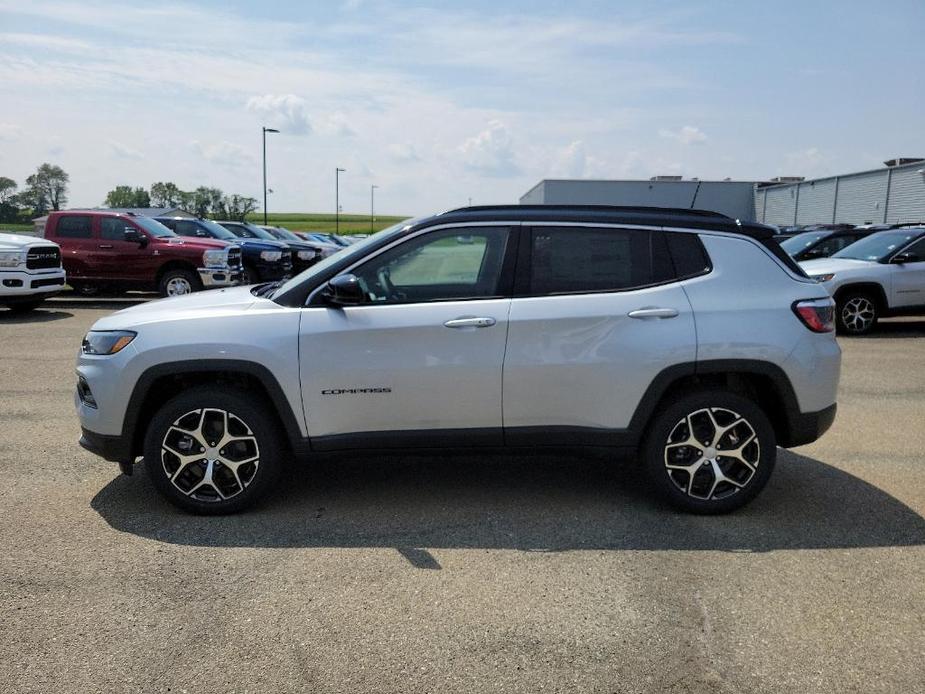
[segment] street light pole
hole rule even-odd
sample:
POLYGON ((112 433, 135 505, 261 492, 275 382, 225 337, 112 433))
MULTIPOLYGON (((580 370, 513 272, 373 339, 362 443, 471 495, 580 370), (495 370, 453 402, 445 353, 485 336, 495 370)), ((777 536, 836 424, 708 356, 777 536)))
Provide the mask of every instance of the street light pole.
POLYGON ((374 212, 374 191, 380 186, 373 184, 371 187, 371 203, 370 226, 370 234, 374 233, 373 232, 374 212))
POLYGON ((267 225, 267 184, 266 161, 266 135, 268 132, 273 133, 279 133, 279 130, 262 126, 263 172, 263 209, 264 225, 267 225))
POLYGON ((335 234, 339 234, 339 214, 340 210, 339 201, 339 173, 347 171, 342 168, 336 168, 335 177, 335 234))

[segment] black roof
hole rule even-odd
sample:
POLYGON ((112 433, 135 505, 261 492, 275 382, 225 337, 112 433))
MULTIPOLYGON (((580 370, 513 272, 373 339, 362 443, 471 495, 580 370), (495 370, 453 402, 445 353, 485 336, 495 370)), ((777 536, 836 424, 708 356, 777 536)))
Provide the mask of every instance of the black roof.
POLYGON ((715 230, 742 234, 762 240, 771 238, 775 232, 772 227, 750 222, 742 222, 716 212, 696 209, 651 207, 629 207, 602 205, 496 205, 459 208, 417 221, 413 226, 417 228, 439 224, 464 221, 561 222, 577 222, 623 224, 663 227, 674 227, 715 230))

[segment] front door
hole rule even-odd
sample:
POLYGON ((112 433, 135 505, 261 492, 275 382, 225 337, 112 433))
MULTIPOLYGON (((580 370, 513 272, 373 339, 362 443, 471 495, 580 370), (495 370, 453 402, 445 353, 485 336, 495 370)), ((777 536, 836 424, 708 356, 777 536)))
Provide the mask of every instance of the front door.
POLYGON ((153 280, 158 264, 157 249, 150 242, 143 246, 137 242, 124 240, 125 231, 129 229, 136 231, 142 238, 146 238, 145 231, 125 218, 102 216, 97 218, 99 226, 97 237, 98 243, 93 253, 95 266, 99 268, 100 275, 110 280, 115 280, 121 283, 139 283, 153 280))
POLYGON ((472 445, 502 444, 502 367, 510 305, 508 268, 512 259, 511 230, 504 225, 428 230, 397 243, 350 270, 358 278, 366 299, 360 306, 328 307, 315 297, 302 312, 300 331, 300 373, 307 428, 317 449, 463 444, 472 445))
POLYGON ((921 306, 925 306, 925 238, 922 238, 902 251, 915 254, 916 259, 910 262, 891 264, 892 286, 891 305, 896 308, 907 308, 921 306))

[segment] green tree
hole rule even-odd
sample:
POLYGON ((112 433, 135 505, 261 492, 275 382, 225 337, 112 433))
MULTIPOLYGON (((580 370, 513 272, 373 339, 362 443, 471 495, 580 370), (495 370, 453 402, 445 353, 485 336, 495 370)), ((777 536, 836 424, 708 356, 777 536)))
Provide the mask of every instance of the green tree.
POLYGON ((107 207, 114 208, 143 208, 151 206, 151 200, 147 191, 141 187, 134 188, 126 185, 121 185, 108 192, 104 203, 107 207))
POLYGON ((46 213, 49 209, 57 211, 67 204, 67 191, 69 180, 69 176, 61 167, 44 162, 38 169, 36 173, 26 178, 27 189, 23 192, 24 199, 37 215, 41 215, 46 213))
POLYGON ((156 182, 151 185, 150 192, 150 202, 153 207, 177 207, 182 206, 182 199, 183 193, 175 183, 171 182, 156 182))
POLYGON ((0 176, 0 222, 8 223, 12 223, 16 222, 20 211, 17 192, 18 187, 15 181, 9 177, 0 176))
POLYGON ((244 221, 247 214, 251 213, 257 209, 257 200, 252 197, 243 196, 238 194, 233 194, 224 198, 224 206, 229 218, 238 221, 244 221))
POLYGON ((209 213, 211 205, 212 199, 211 191, 207 187, 201 186, 191 193, 192 198, 191 203, 188 209, 200 217, 206 217, 209 213))

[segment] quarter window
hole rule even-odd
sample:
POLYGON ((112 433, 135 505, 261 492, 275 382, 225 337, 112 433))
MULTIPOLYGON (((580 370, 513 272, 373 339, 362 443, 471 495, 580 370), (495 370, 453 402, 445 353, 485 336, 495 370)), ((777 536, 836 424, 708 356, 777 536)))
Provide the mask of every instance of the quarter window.
POLYGON ((502 267, 508 236, 508 228, 492 227, 443 230, 426 234, 421 237, 405 242, 375 258, 355 271, 368 300, 373 303, 401 303, 484 298, 498 295, 502 267))
POLYGON ((646 286, 670 280, 674 275, 664 235, 643 230, 601 229, 578 227, 533 228, 530 293, 539 295, 565 293, 614 291, 646 286))
POLYGON ((59 218, 56 228, 56 235, 65 238, 92 238, 91 225, 91 219, 89 216, 75 215, 67 215, 59 218))

